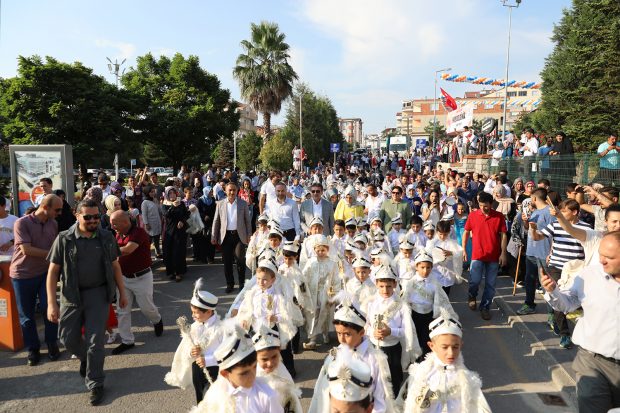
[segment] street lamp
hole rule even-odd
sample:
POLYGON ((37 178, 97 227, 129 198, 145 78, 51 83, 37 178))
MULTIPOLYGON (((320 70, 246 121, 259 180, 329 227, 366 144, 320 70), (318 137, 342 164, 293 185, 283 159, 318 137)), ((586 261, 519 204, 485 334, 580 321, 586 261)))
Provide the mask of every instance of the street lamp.
POLYGON ((119 64, 117 58, 113 63, 109 57, 105 57, 108 61, 109 62, 107 66, 108 66, 109 72, 115 76, 116 85, 117 89, 119 85, 119 78, 124 74, 125 70, 124 68, 121 73, 120 71, 120 67, 126 62, 126 59, 124 59, 119 64))
POLYGON ((504 96, 503 112, 502 133, 502 140, 505 136, 506 127, 507 105, 508 81, 509 71, 510 55, 511 33, 511 24, 512 8, 518 8, 522 0, 514 0, 514 2, 510 0, 502 0, 503 7, 508 7, 509 13, 508 37, 507 50, 507 55, 505 76, 504 87, 505 91, 504 96))
POLYGON ((237 150, 237 136, 238 132, 236 131, 234 132, 233 133, 233 145, 234 143, 233 150, 234 154, 233 155, 233 170, 236 170, 236 166, 237 150))
POLYGON ((445 69, 436 70, 435 72, 434 85, 434 90, 433 111, 434 115, 433 120, 433 146, 432 150, 435 151, 436 147, 436 121, 437 99, 437 75, 442 72, 446 72, 452 70, 452 68, 443 68, 445 69))
POLYGON ((299 122, 300 144, 300 174, 304 173, 303 172, 303 163, 304 159, 303 158, 305 153, 303 149, 302 126, 302 100, 303 94, 301 89, 300 87, 299 100, 299 122))

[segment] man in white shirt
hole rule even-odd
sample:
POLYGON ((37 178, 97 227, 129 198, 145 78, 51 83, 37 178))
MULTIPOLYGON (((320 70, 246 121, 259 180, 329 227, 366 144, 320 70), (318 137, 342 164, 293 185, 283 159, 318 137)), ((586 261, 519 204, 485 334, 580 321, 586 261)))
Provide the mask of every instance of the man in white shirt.
POLYGON ((566 313, 574 311, 579 307, 583 307, 583 315, 578 321, 573 334, 573 342, 580 346, 572 366, 577 374, 577 390, 579 411, 594 413, 604 413, 613 408, 620 407, 620 331, 620 259, 620 231, 605 234, 599 246, 599 262, 586 267, 575 279, 571 287, 561 291, 554 280, 544 273, 541 279, 542 286, 546 291, 545 298, 555 310, 566 313))
POLYGON ((6 208, 7 201, 5 197, 0 196, 0 255, 8 256, 12 256, 14 249, 14 225, 18 218, 16 216, 9 214, 6 208))
POLYGON ((278 222, 286 240, 291 241, 298 239, 301 235, 301 230, 299 209, 295 201, 287 197, 286 186, 283 182, 280 182, 275 185, 276 198, 270 201, 268 201, 265 207, 265 212, 271 220, 278 222))
POLYGON ((365 206, 364 213, 369 216, 378 215, 382 205, 383 201, 385 200, 383 195, 377 191, 377 187, 372 182, 366 185, 368 195, 365 201, 365 206))
POLYGON ((276 199, 276 195, 275 186, 281 181, 282 177, 281 172, 277 171, 271 171, 269 178, 262 186, 260 190, 259 205, 259 209, 261 214, 265 212, 266 205, 267 203, 276 199))
POLYGON ((523 156, 534 156, 538 154, 539 144, 538 140, 534 134, 534 130, 531 128, 527 128, 525 131, 526 142, 524 148, 523 156))
POLYGON ((40 179, 39 186, 43 192, 43 193, 38 195, 35 200, 34 205, 36 207, 38 207, 41 203, 44 197, 53 193, 53 184, 51 179, 46 177, 40 179))

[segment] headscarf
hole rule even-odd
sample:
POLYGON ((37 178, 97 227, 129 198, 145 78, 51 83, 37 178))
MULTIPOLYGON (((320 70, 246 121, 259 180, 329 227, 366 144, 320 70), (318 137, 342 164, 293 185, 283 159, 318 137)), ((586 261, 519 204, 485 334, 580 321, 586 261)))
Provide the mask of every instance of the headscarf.
POLYGON ((203 195, 200 199, 205 203, 205 205, 209 206, 213 203, 214 199, 214 198, 209 196, 209 194, 212 190, 212 187, 210 186, 205 186, 203 189, 203 195))
POLYGON ((117 200, 120 204, 120 200, 117 196, 109 194, 105 199, 104 204, 107 210, 105 214, 110 215, 115 211, 114 209, 114 205, 117 200))
POLYGON ((171 191, 174 191, 178 199, 179 193, 178 189, 174 186, 167 186, 164 190, 164 196, 166 201, 170 201, 170 195, 171 191))
POLYGON ((103 200, 103 192, 101 188, 99 187, 91 187, 87 190, 86 195, 85 199, 86 198, 88 198, 93 200, 99 204, 101 204, 103 200))
POLYGON ((557 152, 561 155, 569 155, 574 153, 573 145, 571 141, 564 132, 558 132, 555 136, 559 135, 563 137, 562 142, 559 142, 554 138, 552 149, 552 151, 557 152))
POLYGON ((506 196, 506 188, 502 185, 498 183, 493 190, 493 194, 494 200, 498 202, 498 206, 496 207, 496 211, 501 213, 507 216, 510 212, 512 208, 512 204, 515 203, 515 200, 511 198, 506 196))

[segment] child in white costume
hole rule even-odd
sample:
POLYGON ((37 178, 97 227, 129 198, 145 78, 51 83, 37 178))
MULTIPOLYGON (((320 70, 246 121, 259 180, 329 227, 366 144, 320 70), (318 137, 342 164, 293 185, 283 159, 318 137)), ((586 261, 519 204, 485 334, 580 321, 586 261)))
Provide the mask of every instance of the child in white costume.
POLYGON ((463 281, 462 275, 463 261, 463 250, 461 245, 454 239, 450 238, 451 227, 450 222, 446 220, 442 220, 437 223, 435 238, 427 242, 425 251, 433 257, 437 268, 444 268, 447 274, 451 274, 451 284, 447 285, 442 285, 447 295, 449 295, 450 287, 455 283, 459 283, 463 281))
POLYGON ((302 273, 309 289, 311 298, 311 304, 314 309, 314 313, 311 319, 307 321, 306 327, 308 332, 309 341, 304 344, 304 349, 311 350, 316 349, 316 337, 322 334, 324 342, 327 344, 330 321, 333 314, 333 309, 334 299, 336 295, 343 287, 343 281, 339 276, 339 270, 338 263, 333 260, 329 257, 329 253, 330 243, 326 236, 321 235, 317 237, 315 245, 316 256, 310 259, 304 268, 302 273))
POLYGON ((372 264, 371 267, 370 278, 374 284, 376 277, 376 272, 383 266, 387 265, 391 265, 392 260, 387 253, 381 248, 375 247, 370 251, 370 255, 372 264))
POLYGON ((281 344, 278 332, 263 325, 260 330, 252 338, 257 355, 257 377, 261 377, 265 379, 271 388, 276 391, 280 404, 286 413, 303 413, 300 400, 301 396, 301 389, 295 385, 293 379, 287 370, 281 362, 280 349, 281 344))
POLYGON ((222 343, 221 322, 218 315, 215 311, 218 302, 218 298, 206 290, 206 281, 201 277, 196 283, 190 304, 194 321, 190 328, 189 335, 182 333, 183 338, 175 353, 170 372, 166 374, 164 381, 170 385, 186 389, 192 383, 196 394, 197 403, 201 402, 208 387, 218 376, 218 368, 214 353, 215 349, 222 343))
POLYGON ((191 410, 192 413, 284 413, 276 392, 269 386, 264 378, 256 377, 257 371, 257 355, 250 337, 240 326, 236 325, 231 334, 224 338, 223 342, 216 350, 214 354, 218 362, 219 370, 219 375, 217 379, 209 389, 203 400, 198 406, 191 410))
POLYGON ((367 323, 365 327, 366 333, 372 343, 386 354, 390 371, 394 396, 398 395, 403 379, 403 371, 422 354, 417 335, 411 316, 411 310, 407 304, 399 298, 396 290, 398 278, 390 266, 383 266, 376 274, 376 293, 363 306, 362 311, 366 310, 367 323))
POLYGON ((312 219, 309 226, 310 230, 310 234, 304 240, 301 246, 301 249, 299 261, 300 267, 303 268, 309 259, 315 256, 314 247, 316 240, 316 235, 323 235, 323 222, 322 218, 317 216, 312 219))
POLYGON ((261 251, 267 243, 269 229, 267 225, 269 221, 267 214, 261 214, 257 219, 257 229, 250 239, 246 252, 246 265, 252 274, 255 272, 259 251, 261 251))
POLYGON ((375 232, 373 241, 371 244, 371 248, 379 248, 383 250, 390 258, 393 258, 395 250, 390 245, 389 241, 386 241, 386 236, 383 230, 380 229, 375 232))
POLYGON ((430 352, 428 331, 428 327, 434 318, 439 316, 441 310, 443 309, 452 314, 454 319, 459 319, 452 307, 446 294, 442 288, 441 279, 445 283, 449 277, 442 274, 441 269, 433 268, 433 258, 423 250, 416 255, 415 262, 416 272, 412 275, 410 279, 401 279, 402 292, 401 296, 412 309, 412 318, 415 325, 418 336, 420 346, 425 354, 430 352))
POLYGON ((366 363, 371 369, 372 382, 370 391, 374 402, 372 413, 390 413, 396 411, 390 385, 390 373, 387 359, 384 353, 374 347, 365 335, 364 328, 366 324, 366 318, 359 308, 346 299, 338 308, 334 316, 334 324, 340 345, 332 350, 325 360, 316 382, 310 407, 307 413, 324 413, 325 399, 328 393, 330 379, 328 373, 332 364, 338 358, 338 354, 346 347, 346 351, 353 351, 353 357, 366 363))
POLYGON ((413 215, 412 217, 409 232, 408 230, 407 234, 412 237, 410 238, 418 249, 424 248, 428 239, 422 229, 423 223, 421 218, 417 215, 413 215))
POLYGON ((394 259, 393 263, 393 267, 397 275, 401 278, 405 279, 410 278, 409 273, 415 272, 414 261, 415 244, 412 236, 406 234, 400 236, 399 252, 394 259))
POLYGON ((375 286, 369 277, 370 273, 370 265, 371 267, 370 258, 364 253, 360 253, 354 258, 352 266, 355 276, 346 282, 344 292, 353 302, 361 304, 363 302, 369 299, 375 294, 375 286))
POLYGON ((373 402, 371 398, 371 392, 373 381, 371 374, 371 370, 368 364, 356 358, 351 350, 345 347, 338 352, 336 360, 330 364, 327 374, 329 385, 328 389, 329 394, 321 399, 325 404, 320 411, 355 412, 370 412, 373 408, 373 402))
POLYGON ((481 390, 481 382, 479 376, 465 367, 461 353, 462 341, 462 328, 459 322, 444 310, 441 315, 430 324, 430 336, 432 352, 421 363, 412 365, 409 370, 409 378, 399 398, 399 405, 404 406, 403 411, 409 413, 438 413, 442 412, 461 413, 490 413, 491 410, 481 390))
POLYGON ((344 255, 346 239, 346 232, 345 228, 344 221, 340 220, 336 220, 334 224, 334 233, 330 239, 332 246, 330 249, 330 255, 334 256, 335 254, 340 260, 344 259, 344 255))
POLYGON ((393 251, 397 251, 399 247, 399 237, 407 232, 402 229, 402 219, 399 213, 391 221, 392 225, 391 229, 387 235, 391 250, 393 251))
POLYGON ((296 375, 291 345, 291 341, 297 332, 297 327, 303 324, 303 317, 299 308, 294 303, 293 297, 280 283, 276 284, 278 270, 273 259, 266 259, 259 262, 256 274, 256 284, 245 296, 237 314, 238 323, 248 330, 251 326, 253 331, 258 331, 262 325, 275 329, 279 332, 282 345, 282 352, 283 362, 293 377, 296 375))
POLYGON ((352 240, 354 240, 353 239, 357 233, 357 221, 353 216, 345 221, 345 229, 346 233, 345 237, 345 241, 352 240))

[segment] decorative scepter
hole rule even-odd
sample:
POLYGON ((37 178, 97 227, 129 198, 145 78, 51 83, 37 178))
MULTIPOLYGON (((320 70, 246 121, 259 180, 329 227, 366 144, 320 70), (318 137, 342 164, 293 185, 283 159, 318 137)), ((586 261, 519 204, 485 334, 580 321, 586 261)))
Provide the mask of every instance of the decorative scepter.
MULTIPOLYGON (((188 321, 186 316, 180 316, 176 321, 176 323, 179 328, 182 338, 188 338, 193 347, 197 346, 191 335, 191 327, 188 321)), ((204 367, 203 372, 211 385, 214 383, 206 367, 204 367)))

